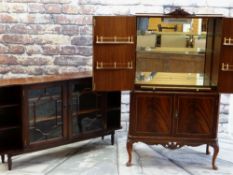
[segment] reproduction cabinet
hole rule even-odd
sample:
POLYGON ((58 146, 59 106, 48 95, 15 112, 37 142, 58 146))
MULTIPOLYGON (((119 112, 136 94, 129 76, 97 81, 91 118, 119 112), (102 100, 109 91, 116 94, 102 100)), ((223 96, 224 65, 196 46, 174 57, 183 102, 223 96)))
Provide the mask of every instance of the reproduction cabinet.
POLYGON ((179 8, 170 13, 164 14, 140 14, 129 16, 95 16, 93 26, 94 30, 93 39, 94 52, 93 63, 93 83, 95 91, 102 91, 127 90, 131 91, 130 114, 130 120, 127 147, 129 158, 127 165, 131 165, 133 143, 140 141, 150 144, 160 144, 169 149, 178 149, 185 145, 196 146, 203 144, 207 145, 206 153, 209 153, 209 145, 214 148, 212 163, 213 169, 217 169, 215 162, 219 149, 217 136, 218 124, 218 115, 219 97, 220 93, 233 93, 233 56, 232 52, 233 40, 233 19, 225 17, 221 15, 194 15, 179 8))
POLYGON ((52 82, 44 80, 38 83, 31 83, 27 81, 25 84, 13 86, 0 87, 0 153, 3 164, 5 161, 5 155, 7 155, 8 167, 9 171, 12 167, 12 156, 28 152, 49 148, 82 140, 98 137, 104 138, 105 135, 111 135, 111 144, 114 144, 114 134, 116 130, 121 128, 120 121, 121 91, 103 92, 97 92, 92 90, 92 77, 86 77, 70 79, 69 74, 66 78, 59 81, 52 80, 52 82))

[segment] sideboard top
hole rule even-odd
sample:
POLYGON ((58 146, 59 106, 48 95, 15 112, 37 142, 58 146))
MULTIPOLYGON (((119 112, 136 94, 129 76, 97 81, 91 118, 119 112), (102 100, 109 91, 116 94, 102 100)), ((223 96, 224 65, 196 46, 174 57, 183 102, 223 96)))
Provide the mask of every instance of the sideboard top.
POLYGON ((92 73, 91 71, 88 71, 84 72, 68 73, 52 75, 47 75, 31 77, 19 78, 5 79, 1 79, 0 82, 0 87, 6 86, 21 85, 26 85, 42 83, 51 82, 62 81, 66 80, 70 80, 82 78, 92 77, 92 73))

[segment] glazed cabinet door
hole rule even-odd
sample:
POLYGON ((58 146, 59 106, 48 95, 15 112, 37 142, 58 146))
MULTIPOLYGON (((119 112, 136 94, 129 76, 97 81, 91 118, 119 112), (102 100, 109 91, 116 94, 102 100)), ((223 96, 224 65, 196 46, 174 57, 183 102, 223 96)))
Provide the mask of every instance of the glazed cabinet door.
POLYGON ((173 96, 171 95, 161 93, 157 94, 151 93, 137 92, 133 92, 131 97, 132 97, 131 101, 132 105, 131 104, 130 129, 130 133, 134 135, 159 136, 167 136, 171 135, 172 129, 172 114, 173 96))
POLYGON ((217 130, 218 116, 218 112, 219 98, 218 94, 206 95, 198 95, 196 94, 192 96, 190 95, 179 95, 175 97, 176 105, 174 113, 174 117, 175 121, 174 123, 175 133, 176 136, 189 137, 212 137, 212 138, 216 137, 217 130))
POLYGON ((129 90, 133 89, 134 82, 135 64, 135 58, 136 50, 135 42, 136 36, 136 17, 130 16, 96 16, 93 20, 94 35, 93 38, 94 55, 93 68, 93 89, 97 91, 112 91, 129 90))
POLYGON ((105 128, 105 124, 106 122, 104 117, 103 108, 103 94, 92 91, 92 78, 85 78, 83 79, 75 80, 69 82, 69 110, 68 110, 70 118, 70 134, 72 138, 79 137, 83 137, 86 135, 93 134, 99 131, 103 131, 105 128))
POLYGON ((55 143, 64 139, 67 135, 65 126, 67 126, 66 115, 66 110, 65 85, 62 83, 50 83, 48 84, 25 86, 23 90, 24 98, 24 125, 24 145, 27 146, 39 145, 44 146, 50 143, 55 143))
POLYGON ((224 18, 223 20, 222 37, 221 54, 220 58, 219 73, 219 91, 223 93, 233 93, 233 18, 224 18))

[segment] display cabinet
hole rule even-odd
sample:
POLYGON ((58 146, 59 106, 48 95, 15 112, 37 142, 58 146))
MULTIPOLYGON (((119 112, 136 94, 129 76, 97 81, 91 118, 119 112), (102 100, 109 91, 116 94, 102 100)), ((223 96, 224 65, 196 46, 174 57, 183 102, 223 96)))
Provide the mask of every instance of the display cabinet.
POLYGON ((53 147, 87 139, 98 137, 104 138, 105 135, 111 135, 111 144, 114 144, 114 134, 116 129, 121 129, 120 118, 121 91, 105 92, 97 92, 92 90, 92 78, 89 73, 77 73, 73 74, 39 77, 22 79, 3 80, 0 89, 0 153, 3 164, 5 161, 5 156, 7 156, 8 167, 9 171, 12 167, 12 156, 20 154, 39 150, 53 147))
POLYGON ((172 12, 167 14, 138 14, 131 16, 108 16, 94 17, 94 34, 93 38, 94 50, 94 55, 93 80, 95 85, 99 83, 100 71, 107 73, 102 76, 101 83, 104 86, 93 86, 98 91, 104 90, 108 91, 117 90, 131 90, 130 115, 130 120, 127 147, 129 158, 127 165, 130 166, 132 157, 132 147, 135 142, 141 141, 148 144, 160 144, 169 149, 178 149, 185 145, 194 146, 205 144, 207 145, 206 153, 209 153, 209 145, 214 148, 212 163, 213 169, 217 169, 215 162, 219 149, 217 136, 219 96, 220 93, 233 93, 232 48, 233 43, 232 34, 233 20, 220 15, 194 15, 179 8, 172 12), (124 72, 124 74, 118 74, 119 78, 117 81, 112 75, 116 72, 117 64, 113 64, 119 60, 124 59, 124 56, 117 53, 125 53, 124 49, 127 45, 133 46, 128 48, 128 52, 134 52, 130 58, 133 64, 132 70, 124 72), (132 28, 128 43, 117 40, 118 31, 128 31, 132 28), (99 64, 99 58, 106 58, 113 66, 107 67, 106 64, 99 64), (100 32, 102 36, 108 36, 104 43, 100 44, 104 37, 100 38, 100 32), (119 23, 113 28, 111 28, 112 23, 119 23), (121 86, 126 80, 127 86, 121 86), (120 19, 124 19, 127 23, 123 23, 120 19), (98 67, 106 67, 104 71, 98 67), (104 49, 104 53, 98 52, 104 49), (106 54, 111 57, 105 57, 106 54), (114 86, 117 82, 118 86, 114 86))

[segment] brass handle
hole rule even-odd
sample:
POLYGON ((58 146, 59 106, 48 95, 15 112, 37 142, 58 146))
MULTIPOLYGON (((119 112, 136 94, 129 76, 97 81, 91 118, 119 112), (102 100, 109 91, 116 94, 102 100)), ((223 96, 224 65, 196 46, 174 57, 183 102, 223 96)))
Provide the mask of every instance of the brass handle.
POLYGON ((133 63, 132 61, 125 63, 121 63, 117 62, 109 63, 99 62, 97 61, 96 65, 96 69, 100 70, 101 69, 133 69, 133 63))
POLYGON ((230 36, 229 38, 225 37, 224 36, 224 40, 223 45, 233 46, 233 40, 230 36))
POLYGON ((233 65, 222 63, 221 70, 224 71, 233 71, 233 65))
POLYGON ((133 36, 121 37, 116 36, 110 37, 100 36, 96 36, 96 43, 99 44, 134 44, 133 36))

